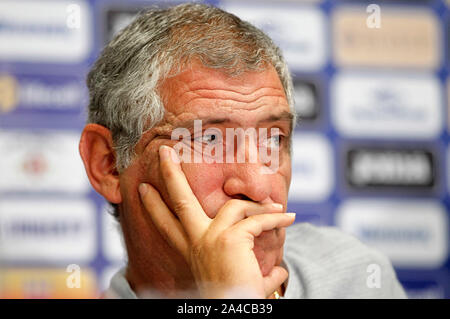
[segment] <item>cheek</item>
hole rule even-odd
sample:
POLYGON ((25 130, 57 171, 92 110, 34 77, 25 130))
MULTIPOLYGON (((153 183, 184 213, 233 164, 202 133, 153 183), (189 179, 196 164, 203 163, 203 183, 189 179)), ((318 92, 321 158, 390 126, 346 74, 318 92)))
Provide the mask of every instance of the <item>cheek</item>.
POLYGON ((290 185, 291 179, 291 163, 289 155, 281 164, 277 174, 276 185, 276 187, 274 187, 274 192, 276 192, 278 197, 282 203, 287 203, 287 197, 290 185))
POLYGON ((205 164, 183 163, 182 167, 188 181, 194 193, 208 216, 212 218, 214 217, 218 210, 225 202, 227 198, 223 191, 223 186, 224 178, 222 166, 221 164, 205 164))
POLYGON ((120 181, 121 193, 125 196, 123 197, 129 201, 135 210, 136 203, 140 203, 140 198, 138 192, 138 188, 139 184, 143 182, 148 183, 159 189, 159 170, 158 161, 152 158, 142 157, 140 159, 132 163, 120 176, 120 181))
POLYGON ((141 159, 139 163, 138 175, 137 180, 138 184, 142 182, 145 182, 150 184, 161 190, 160 185, 161 177, 159 163, 159 159, 156 152, 148 155, 145 153, 141 159))
POLYGON ((278 171, 280 175, 282 175, 289 185, 290 182, 291 174, 291 167, 292 169, 291 160, 291 156, 288 154, 284 154, 281 159, 279 171, 278 171))

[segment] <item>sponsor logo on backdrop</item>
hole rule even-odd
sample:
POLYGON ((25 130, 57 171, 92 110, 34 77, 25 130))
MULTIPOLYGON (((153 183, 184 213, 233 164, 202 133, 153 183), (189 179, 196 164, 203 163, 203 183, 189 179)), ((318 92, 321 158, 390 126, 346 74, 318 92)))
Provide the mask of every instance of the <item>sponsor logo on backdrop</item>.
POLYGON ((3 113, 12 111, 16 107, 18 98, 17 97, 17 82, 15 78, 11 76, 3 74, 0 74, 0 114, 3 113))
POLYGON ((37 1, 25 0, 26 1, 4 0, 0 2, 0 43, 7 44, 0 46, 0 60, 23 62, 73 63, 79 63, 87 57, 91 48, 91 38, 92 30, 90 13, 88 4, 84 1, 79 0, 63 1, 65 0, 55 1, 41 0, 37 1))
POLYGON ((326 200, 334 187, 333 152, 332 148, 328 140, 323 136, 319 134, 309 133, 302 132, 293 136, 292 145, 293 154, 292 161, 292 176, 289 196, 289 200, 293 202, 314 202, 326 200))
POLYGON ((94 257, 96 250, 95 209, 93 204, 85 200, 64 200, 53 198, 41 199, 18 198, 0 200, 0 256, 7 261, 36 261, 61 262, 65 261, 74 262, 88 262, 94 257))
POLYGON ((94 272, 88 268, 82 268, 80 271, 80 284, 78 288, 72 289, 66 285, 66 281, 68 274, 63 266, 62 268, 4 268, 0 269, 0 281, 2 284, 0 287, 0 298, 10 299, 62 299, 85 298, 98 298, 95 276, 94 272))
POLYGON ((441 86, 438 79, 432 75, 376 73, 372 74, 346 72, 336 75, 331 84, 331 105, 332 119, 340 134, 348 137, 359 138, 370 137, 392 139, 398 138, 405 139, 429 139, 437 137, 440 133, 443 123, 443 112, 441 86))
POLYGON ((356 66, 422 68, 435 69, 439 67, 441 56, 441 36, 439 22, 431 11, 406 9, 392 9, 382 8, 380 15, 381 20, 380 28, 368 28, 366 22, 368 15, 365 7, 340 8, 334 12, 333 19, 334 60, 338 66, 356 66))
POLYGON ((66 76, 45 76, 47 77, 28 75, 18 75, 14 76, 6 74, 0 74, 0 114, 15 111, 26 111, 24 112, 35 111, 39 112, 46 111, 75 111, 81 113, 83 106, 88 103, 83 99, 86 95, 84 81, 80 79, 66 76))
POLYGON ((102 225, 103 253, 107 259, 114 262, 125 261, 127 257, 125 246, 122 239, 122 234, 120 225, 110 213, 112 209, 106 203, 102 211, 102 225))
POLYGON ((354 188, 361 189, 375 189, 390 188, 394 187, 403 189, 408 188, 419 189, 431 189, 435 184, 435 162, 433 154, 430 151, 421 149, 409 149, 369 148, 365 147, 352 149, 347 152, 347 170, 346 179, 348 184, 354 188))
POLYGON ((447 105, 448 121, 448 129, 450 132, 450 78, 448 78, 447 81, 447 105))
POLYGON ((314 120, 318 117, 319 109, 318 91, 316 85, 310 82, 298 79, 294 79, 294 92, 295 106, 295 110, 298 116, 300 123, 304 121, 310 121, 314 120))
POLYGON ((448 256, 448 222, 445 208, 437 202, 432 201, 406 200, 381 200, 360 199, 346 201, 339 207, 336 217, 336 223, 338 227, 355 236, 370 246, 380 250, 386 254, 395 266, 406 268, 438 268, 444 263, 448 256))
POLYGON ((326 54, 327 50, 326 23, 326 19, 323 13, 319 8, 306 6, 305 7, 277 6, 244 6, 233 3, 224 3, 222 6, 225 10, 235 14, 244 20, 248 21, 266 32, 282 50, 286 60, 292 70, 311 71, 318 70, 324 66, 327 58, 326 54))
POLYGON ((85 193, 89 191, 89 185, 81 159, 78 152, 79 133, 48 131, 10 131, 2 130, 0 134, 0 174, 0 192, 29 191, 37 192, 41 191, 48 192, 85 193))

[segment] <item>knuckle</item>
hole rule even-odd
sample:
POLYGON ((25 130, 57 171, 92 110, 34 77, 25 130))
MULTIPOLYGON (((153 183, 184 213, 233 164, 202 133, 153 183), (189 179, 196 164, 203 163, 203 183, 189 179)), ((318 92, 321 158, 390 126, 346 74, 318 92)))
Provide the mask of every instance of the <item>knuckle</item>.
POLYGON ((236 206, 237 204, 238 206, 239 200, 235 199, 231 199, 229 200, 224 204, 224 208, 227 209, 229 209, 236 206))
POLYGON ((174 203, 174 209, 177 214, 180 213, 187 211, 191 208, 191 204, 188 200, 182 199, 180 199, 174 203))
POLYGON ((216 250, 216 242, 212 239, 210 239, 206 238, 202 243, 202 250, 205 251, 212 251, 216 250))
MULTIPOLYGON (((261 223, 265 221, 266 220, 270 220, 277 217, 276 214, 268 213, 264 213, 266 214, 260 214, 252 216, 251 215, 251 220, 255 221, 253 222, 261 223)), ((279 215, 281 215, 280 213, 279 215)))
POLYGON ((202 244, 198 243, 192 243, 191 247, 190 256, 191 254, 191 259, 195 260, 199 259, 203 256, 204 252, 204 249, 202 244))
POLYGON ((262 232, 263 227, 262 226, 261 221, 262 223, 261 219, 263 219, 264 215, 256 215, 248 218, 247 222, 251 225, 248 225, 258 233, 262 232))
POLYGON ((174 172, 170 166, 170 163, 167 161, 162 161, 164 162, 160 162, 160 166, 162 171, 162 174, 164 178, 173 178, 175 174, 174 173, 174 172))
POLYGON ((218 248, 222 249, 231 245, 232 245, 235 240, 235 236, 229 231, 225 231, 219 235, 217 239, 218 246, 219 246, 218 248))
POLYGON ((243 202, 241 200, 237 199, 232 199, 230 200, 229 201, 230 205, 235 206, 235 205, 239 205, 243 202))
POLYGON ((228 213, 238 214, 242 214, 243 212, 243 204, 242 200, 235 199, 231 199, 227 201, 222 208, 222 210, 227 211, 228 211, 228 213))

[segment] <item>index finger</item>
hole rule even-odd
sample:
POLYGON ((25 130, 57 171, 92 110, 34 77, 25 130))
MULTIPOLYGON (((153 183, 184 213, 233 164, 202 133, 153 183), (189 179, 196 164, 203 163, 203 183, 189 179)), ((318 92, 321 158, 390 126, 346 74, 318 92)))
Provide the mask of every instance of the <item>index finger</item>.
POLYGON ((194 194, 178 161, 176 162, 172 159, 177 157, 177 155, 171 147, 163 145, 159 148, 160 160, 160 167, 163 179, 166 185, 169 197, 172 203, 174 209, 188 235, 191 239, 195 240, 202 236, 211 222, 211 220, 206 214, 194 194))

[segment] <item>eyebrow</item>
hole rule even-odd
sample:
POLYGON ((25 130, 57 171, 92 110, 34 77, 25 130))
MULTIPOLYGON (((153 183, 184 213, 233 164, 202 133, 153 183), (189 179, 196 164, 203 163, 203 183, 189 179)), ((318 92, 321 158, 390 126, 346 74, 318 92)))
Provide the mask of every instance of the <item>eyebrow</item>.
MULTIPOLYGON (((192 129, 194 126, 194 120, 202 120, 202 126, 213 124, 218 124, 229 123, 233 121, 229 118, 213 118, 209 117, 207 118, 199 118, 188 120, 178 123, 176 127, 179 127, 188 129, 192 129)), ((278 114, 272 114, 267 117, 262 119, 257 122, 257 126, 261 123, 273 122, 282 121, 286 121, 290 123, 291 130, 293 126, 293 121, 295 117, 293 113, 288 111, 284 111, 278 114)))
POLYGON ((287 121, 291 123, 292 126, 295 117, 293 113, 292 112, 284 111, 282 113, 275 115, 270 115, 268 118, 258 121, 258 124, 262 122, 270 122, 283 121, 287 121))

